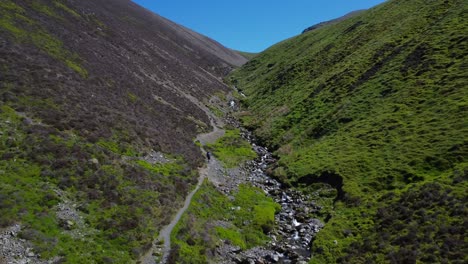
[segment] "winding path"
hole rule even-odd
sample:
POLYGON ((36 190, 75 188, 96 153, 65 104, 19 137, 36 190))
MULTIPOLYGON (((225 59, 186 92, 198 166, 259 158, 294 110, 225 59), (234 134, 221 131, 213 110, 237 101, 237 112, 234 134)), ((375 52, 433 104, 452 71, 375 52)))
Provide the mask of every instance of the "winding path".
MULTIPOLYGON (((172 231, 184 213, 188 208, 194 195, 199 189, 206 178, 210 176, 210 172, 214 171, 217 163, 213 157, 207 164, 207 165, 199 169, 199 178, 196 186, 188 195, 185 200, 183 207, 179 209, 177 213, 169 224, 162 229, 158 238, 154 241, 151 249, 139 259, 139 263, 146 264, 156 264, 153 254, 156 250, 162 251, 162 256, 159 263, 162 264, 166 263, 168 257, 171 249, 171 235, 172 231), (163 245, 158 246, 158 242, 163 242, 163 245)), ((201 143, 200 149, 205 156, 206 152, 203 147, 207 144, 216 142, 215 141, 226 133, 222 128, 223 124, 221 120, 214 115, 208 108, 195 98, 186 94, 186 97, 201 108, 209 117, 211 126, 213 127, 213 131, 209 132, 210 133, 199 134, 196 139, 201 143)))

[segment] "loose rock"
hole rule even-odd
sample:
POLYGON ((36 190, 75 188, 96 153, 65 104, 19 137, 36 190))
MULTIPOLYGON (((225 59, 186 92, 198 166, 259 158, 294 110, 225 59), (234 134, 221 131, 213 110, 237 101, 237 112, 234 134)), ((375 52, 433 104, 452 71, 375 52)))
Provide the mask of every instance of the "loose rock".
MULTIPOLYGON (((255 144, 255 139, 249 131, 241 128, 241 133, 242 137, 250 141, 254 150, 258 155, 257 159, 247 163, 239 169, 224 171, 225 175, 221 178, 223 182, 218 184, 218 189, 228 195, 237 190, 238 186, 243 183, 249 183, 263 190, 268 195, 281 205, 282 209, 279 213, 275 215, 275 221, 278 227, 269 234, 272 242, 265 248, 256 248, 249 250, 236 253, 231 250, 225 249, 226 245, 220 248, 217 253, 224 258, 223 263, 306 263, 310 259, 311 241, 316 234, 324 225, 317 219, 308 216, 317 212, 321 209, 312 201, 311 197, 294 190, 283 188, 282 184, 276 180, 269 177, 266 173, 266 169, 276 161, 267 148, 255 144)), ((236 127, 240 127, 235 120, 228 120, 227 123, 236 127)))

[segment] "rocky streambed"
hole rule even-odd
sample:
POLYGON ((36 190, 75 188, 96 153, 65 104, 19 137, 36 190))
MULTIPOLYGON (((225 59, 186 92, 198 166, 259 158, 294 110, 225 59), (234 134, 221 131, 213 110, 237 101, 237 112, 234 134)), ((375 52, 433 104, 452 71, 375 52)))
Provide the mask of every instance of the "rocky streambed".
POLYGON ((250 141, 259 158, 249 162, 239 169, 227 173, 226 181, 222 184, 218 185, 219 189, 228 195, 242 183, 249 183, 261 189, 268 195, 281 205, 281 210, 275 216, 276 228, 268 234, 272 241, 267 246, 254 248, 243 252, 240 248, 227 244, 222 246, 217 249, 217 255, 224 259, 222 263, 307 263, 311 256, 311 244, 314 237, 324 225, 321 221, 313 217, 321 208, 315 204, 311 197, 293 189, 287 188, 277 181, 267 175, 266 170, 270 165, 277 162, 267 148, 254 144, 255 140, 249 131, 241 129, 243 137, 250 141))

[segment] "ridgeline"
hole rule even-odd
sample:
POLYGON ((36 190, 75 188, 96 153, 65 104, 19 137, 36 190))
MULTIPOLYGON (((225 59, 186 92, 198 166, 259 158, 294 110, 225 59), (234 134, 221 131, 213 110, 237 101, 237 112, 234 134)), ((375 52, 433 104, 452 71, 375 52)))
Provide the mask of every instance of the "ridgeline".
POLYGON ((467 215, 467 172, 468 136, 467 109, 468 96, 467 37, 468 26, 466 2, 458 0, 438 1, 392 0, 340 22, 322 27, 277 44, 257 56, 229 77, 229 81, 248 97, 241 97, 244 111, 238 114, 244 125, 254 131, 261 141, 272 149, 279 160, 269 171, 276 178, 307 193, 315 193, 325 209, 321 217, 326 223, 313 242, 312 263, 333 263, 338 262, 361 263, 414 263, 418 261, 429 263, 462 263, 467 261, 466 225, 467 215), (321 193, 323 186, 335 188, 333 195, 321 193))
POLYGON ((214 41, 154 14, 127 0, 78 1, 58 0, 18 1, 2 0, 0 4, 0 229, 0 263, 42 263, 47 260, 63 263, 131 263, 147 251, 163 226, 169 223, 171 219, 197 181, 199 168, 205 161, 199 147, 193 142, 197 134, 212 130, 208 116, 199 106, 205 104, 216 94, 225 94, 229 89, 221 79, 234 68, 246 62, 245 58, 214 41))
POLYGON ((468 175, 468 60, 468 6, 464 0, 389 0, 378 6, 308 28, 300 35, 277 44, 259 54, 235 52, 210 39, 148 11, 129 0, 76 1, 72 0, 1 0, 0 5, 0 263, 153 263, 165 256, 168 263, 307 263, 414 263, 467 263, 468 175), (213 155, 206 159, 202 151, 209 151, 213 155), (206 138, 195 138, 210 131, 206 138), (168 232, 160 232, 169 223, 168 232))

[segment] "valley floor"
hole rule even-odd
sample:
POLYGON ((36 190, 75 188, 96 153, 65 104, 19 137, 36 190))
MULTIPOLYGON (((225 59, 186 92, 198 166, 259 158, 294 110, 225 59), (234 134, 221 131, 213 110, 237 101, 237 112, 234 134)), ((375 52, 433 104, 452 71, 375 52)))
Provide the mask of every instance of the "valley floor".
POLYGON ((238 261, 264 261, 272 263, 305 263, 309 260, 311 243, 314 236, 325 225, 316 217, 322 208, 316 204, 314 197, 286 187, 266 174, 267 167, 275 161, 268 149, 255 144, 252 135, 247 130, 240 128, 238 123, 232 118, 222 119, 207 111, 214 129, 209 133, 199 135, 197 139, 204 154, 208 151, 213 152, 205 167, 199 169, 199 180, 197 186, 187 197, 183 206, 168 226, 162 230, 152 249, 139 261, 144 264, 185 262, 196 263, 238 263, 238 261), (239 155, 241 159, 234 162, 218 148, 231 148, 227 155, 235 155, 242 147, 251 152, 239 155))
MULTIPOLYGON (((194 195, 199 189, 207 177, 211 181, 213 181, 213 175, 215 175, 216 171, 220 170, 220 164, 213 157, 207 162, 206 166, 199 169, 199 177, 198 182, 194 189, 189 193, 184 202, 183 207, 179 209, 177 213, 169 224, 162 229, 158 238, 153 244, 153 247, 140 259, 140 263, 145 264, 154 264, 157 260, 161 263, 166 263, 171 249, 171 234, 174 228, 178 223, 190 204, 194 195), (159 256, 156 260, 154 255, 159 256)), ((206 152, 203 147, 207 144, 211 144, 215 142, 224 135, 223 122, 212 113, 207 108, 203 108, 210 118, 211 124, 213 128, 211 132, 198 135, 197 140, 201 145, 202 154, 206 155, 206 152)))

